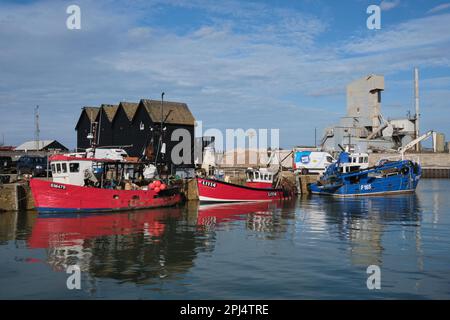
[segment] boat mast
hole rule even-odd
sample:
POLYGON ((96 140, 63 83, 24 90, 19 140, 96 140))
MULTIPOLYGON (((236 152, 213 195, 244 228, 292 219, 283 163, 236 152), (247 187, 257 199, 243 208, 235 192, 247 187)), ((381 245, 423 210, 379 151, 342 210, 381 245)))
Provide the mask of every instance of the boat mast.
MULTIPOLYGON (((420 119, 419 102, 419 71, 417 67, 415 67, 414 70, 414 85, 415 105, 415 134, 417 140, 420 136, 419 117, 420 119)), ((419 142, 416 146, 416 151, 420 151, 420 144, 419 142)))
POLYGON ((162 91, 161 98, 161 104, 160 111, 161 109, 160 132, 158 142, 158 146, 155 159, 155 167, 157 167, 158 159, 160 153, 161 153, 162 146, 163 124, 164 126, 163 111, 163 101, 165 93, 163 92, 162 91))
POLYGON ((161 97, 161 134, 160 138, 162 142, 162 138, 163 124, 163 104, 164 94, 166 93, 162 92, 161 97))

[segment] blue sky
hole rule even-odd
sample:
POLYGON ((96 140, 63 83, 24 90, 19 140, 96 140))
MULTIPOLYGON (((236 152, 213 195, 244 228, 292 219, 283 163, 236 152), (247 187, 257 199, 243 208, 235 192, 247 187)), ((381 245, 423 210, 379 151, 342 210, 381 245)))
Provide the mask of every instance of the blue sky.
POLYGON ((82 106, 123 101, 138 101, 142 98, 159 99, 161 91, 165 91, 167 100, 187 102, 198 121, 203 121, 203 128, 279 128, 281 147, 314 144, 314 127, 320 137, 325 127, 338 121, 338 117, 345 114, 345 86, 351 81, 371 73, 384 74, 386 90, 383 94, 382 112, 386 118, 404 117, 413 107, 412 69, 416 66, 420 67, 421 83, 422 131, 433 129, 444 133, 450 139, 450 2, 433 0, 348 1, 257 1, 143 0, 139 1, 1 1, 0 6, 0 134, 4 135, 6 144, 17 145, 34 137, 33 110, 35 105, 40 105, 42 139, 57 139, 70 148, 76 145, 75 125, 82 106), (371 3, 382 7, 381 31, 366 29, 367 8, 371 3), (81 30, 67 30, 66 25, 66 7, 75 3, 81 7, 81 30))

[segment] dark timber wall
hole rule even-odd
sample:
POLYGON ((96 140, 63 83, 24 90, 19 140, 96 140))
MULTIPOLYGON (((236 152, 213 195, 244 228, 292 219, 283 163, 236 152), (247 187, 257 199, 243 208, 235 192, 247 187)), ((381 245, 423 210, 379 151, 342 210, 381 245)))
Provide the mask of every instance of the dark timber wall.
MULTIPOLYGON (((116 110, 113 105, 102 105, 93 121, 98 122, 97 147, 108 146, 123 147, 131 157, 142 157, 144 149, 150 144, 153 144, 154 150, 157 151, 160 133, 160 117, 154 121, 151 117, 150 113, 143 103, 133 103, 121 102, 116 110)), ((166 145, 166 153, 161 157, 159 162, 164 162, 170 170, 174 170, 175 167, 194 168, 194 127, 192 115, 188 112, 191 124, 177 124, 176 121, 187 122, 185 119, 178 118, 177 120, 171 119, 165 124, 165 129, 163 132, 163 141, 166 145), (173 132, 179 128, 186 129, 189 133, 190 159, 189 163, 183 163, 180 165, 174 165, 171 156, 173 148, 181 141, 171 141, 173 132)), ((76 127, 77 133, 77 147, 80 149, 85 149, 90 147, 90 142, 87 137, 91 129, 92 111, 89 117, 87 112, 83 109, 76 127)), ((172 103, 168 102, 168 108, 177 108, 177 103, 172 103)), ((179 115, 187 112, 181 108, 179 113, 172 113, 171 116, 175 114, 179 117, 179 115)))

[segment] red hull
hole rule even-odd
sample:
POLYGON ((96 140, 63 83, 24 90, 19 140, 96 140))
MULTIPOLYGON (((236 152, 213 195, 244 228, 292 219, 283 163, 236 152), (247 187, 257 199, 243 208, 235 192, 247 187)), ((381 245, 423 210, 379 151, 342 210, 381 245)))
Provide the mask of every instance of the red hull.
POLYGON ((281 189, 256 188, 228 183, 221 181, 201 178, 197 178, 197 182, 200 201, 213 202, 230 202, 253 201, 263 201, 282 200, 288 198, 281 189))
POLYGON ((163 207, 176 205, 182 201, 181 195, 178 190, 168 189, 157 193, 153 190, 120 190, 85 187, 59 183, 37 179, 31 179, 30 185, 35 204, 35 208, 40 212, 75 212, 86 211, 90 212, 128 210, 163 207))
POLYGON ((272 183, 262 182, 246 182, 246 186, 254 188, 271 189, 272 187, 272 183))

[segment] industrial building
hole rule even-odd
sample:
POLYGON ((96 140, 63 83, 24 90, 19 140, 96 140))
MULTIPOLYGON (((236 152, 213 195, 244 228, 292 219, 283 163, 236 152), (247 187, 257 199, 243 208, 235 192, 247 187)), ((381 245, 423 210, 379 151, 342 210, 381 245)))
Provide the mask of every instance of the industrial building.
MULTIPOLYGON (((370 75, 352 82, 347 87, 347 114, 339 120, 339 124, 327 128, 321 143, 321 148, 326 151, 331 152, 340 151, 339 145, 344 146, 349 146, 351 150, 363 152, 379 152, 392 150, 396 150, 414 140, 418 135, 419 130, 418 123, 418 98, 416 102, 417 109, 415 115, 400 119, 387 119, 381 114, 382 94, 385 88, 384 81, 384 77, 380 75, 370 75)), ((416 96, 419 95, 416 88, 416 96)))
POLYGON ((185 103, 176 102, 141 99, 139 103, 127 102, 121 102, 117 105, 104 104, 99 107, 83 107, 75 129, 77 133, 77 150, 82 151, 94 145, 98 147, 113 147, 125 149, 130 156, 140 158, 151 149, 154 154, 157 150, 161 150, 161 145, 165 145, 165 152, 158 157, 158 163, 166 165, 173 173, 175 168, 194 168, 194 133, 195 119, 188 107, 185 103), (172 141, 172 133, 177 129, 185 129, 190 133, 191 162, 174 165, 170 156, 173 148, 181 141, 172 141), (160 136, 162 136, 162 142, 159 146, 160 136), (161 129, 161 118, 164 122, 161 129))

